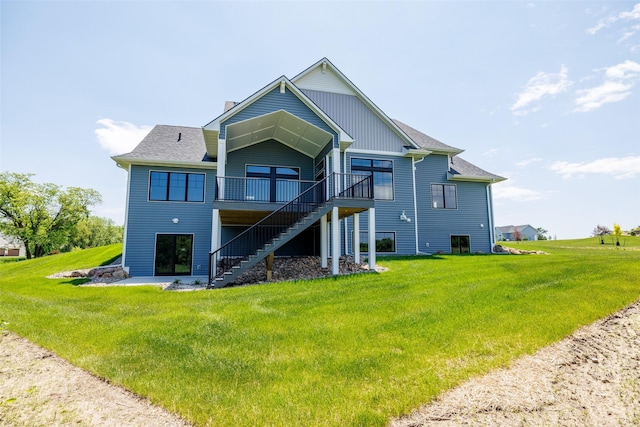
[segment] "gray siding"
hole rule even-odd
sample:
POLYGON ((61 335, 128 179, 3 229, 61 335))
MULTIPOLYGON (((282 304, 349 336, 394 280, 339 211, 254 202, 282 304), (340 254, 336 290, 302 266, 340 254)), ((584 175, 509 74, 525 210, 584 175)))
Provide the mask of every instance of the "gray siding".
POLYGON ((470 235, 471 252, 482 251, 488 254, 491 250, 490 233, 490 225, 487 204, 487 183, 448 181, 446 175, 448 164, 448 156, 438 155, 428 155, 424 160, 416 165, 416 176, 418 219, 418 251, 432 253, 438 251, 442 251, 447 253, 451 251, 450 240, 450 235, 470 235), (457 198, 457 209, 433 209, 431 201, 431 183, 452 184, 456 186, 457 198), (430 243, 428 248, 425 243, 430 243))
POLYGON ((249 147, 228 153, 227 157, 226 176, 235 177, 244 177, 247 164, 254 165, 277 166, 300 167, 300 180, 314 180, 314 159, 309 157, 274 140, 269 140, 249 147))
MULTIPOLYGON (((393 175, 394 201, 376 200, 375 206, 376 212, 376 232, 396 232, 396 254, 415 254, 415 227, 413 191, 412 163, 411 158, 357 153, 347 153, 347 173, 351 173, 351 157, 361 158, 393 160, 393 175), (410 224, 399 219, 403 210, 413 220, 410 224)), ((347 252, 352 254, 353 221, 351 217, 346 220, 347 234, 347 252)), ((368 230, 368 212, 364 211, 360 216, 360 228, 363 233, 368 230)))
POLYGON ((337 133, 295 95, 287 88, 284 94, 280 93, 280 88, 275 88, 248 106, 221 123, 219 139, 224 139, 226 134, 226 125, 232 124, 241 121, 280 110, 284 110, 328 132, 333 135, 333 144, 336 148, 339 145, 337 133))
POLYGON ((309 90, 302 91, 355 140, 352 149, 360 149, 393 152, 401 152, 406 142, 393 131, 372 111, 356 96, 309 90))
POLYGON ((194 234, 192 271, 194 275, 206 275, 208 270, 208 256, 211 246, 212 204, 215 187, 215 170, 203 170, 159 167, 131 166, 129 205, 127 224, 126 258, 125 265, 129 267, 131 276, 153 276, 156 234, 194 234), (148 201, 149 183, 149 170, 195 173, 202 173, 206 174, 205 185, 205 203, 184 202, 148 201), (179 218, 177 225, 172 222, 173 218, 179 218), (201 269, 196 269, 199 264, 201 269))
MULTIPOLYGON (((319 223, 316 223, 304 231, 275 252, 275 256, 308 256, 320 254, 319 229, 319 223)), ((223 226, 221 239, 223 245, 247 229, 249 227, 237 226, 223 226)), ((239 253, 234 255, 242 256, 246 254, 239 253)))

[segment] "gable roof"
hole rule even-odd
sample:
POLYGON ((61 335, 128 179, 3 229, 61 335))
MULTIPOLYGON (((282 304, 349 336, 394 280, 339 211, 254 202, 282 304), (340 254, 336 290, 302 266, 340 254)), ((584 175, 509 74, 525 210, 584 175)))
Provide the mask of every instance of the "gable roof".
POLYGON ((325 83, 337 93, 348 94, 352 94, 356 96, 394 132, 402 139, 406 142, 408 147, 412 149, 419 149, 421 148, 392 120, 374 103, 333 64, 325 57, 309 67, 291 79, 294 84, 300 83, 300 88, 322 91, 327 91, 320 83, 317 78, 319 69, 320 75, 324 74, 325 83))
POLYGON ((217 166, 215 159, 210 158, 206 152, 202 128, 180 126, 156 125, 134 149, 129 153, 113 156, 112 159, 121 167, 126 168, 130 164, 157 165, 163 165, 167 166, 178 165, 185 167, 213 168, 217 166))
POLYGON ((524 224, 526 225, 521 225, 515 226, 511 225, 505 226, 496 226, 495 229, 501 233, 504 234, 510 234, 515 232, 516 230, 521 232, 527 228, 531 228, 532 230, 537 231, 534 227, 529 224, 524 224))
POLYGON ((452 156, 450 162, 447 174, 449 180, 470 181, 474 181, 495 183, 503 181, 507 179, 498 175, 493 174, 482 169, 470 163, 458 156, 452 156))
POLYGON ((311 100, 285 76, 283 75, 244 100, 233 105, 230 103, 225 103, 225 111, 203 127, 207 152, 211 155, 217 155, 217 143, 220 130, 220 124, 226 120, 244 109, 260 98, 279 86, 281 91, 288 89, 320 118, 325 123, 338 134, 338 137, 341 147, 346 147, 353 143, 353 138, 311 100))

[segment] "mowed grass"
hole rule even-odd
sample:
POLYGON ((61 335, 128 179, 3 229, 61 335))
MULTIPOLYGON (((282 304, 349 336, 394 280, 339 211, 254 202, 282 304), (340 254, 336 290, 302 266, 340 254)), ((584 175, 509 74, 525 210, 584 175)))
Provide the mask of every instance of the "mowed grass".
POLYGON ((0 317, 9 329, 53 351, 77 365, 124 386, 181 415, 197 425, 233 426, 278 425, 384 425, 393 417, 408 412, 472 376, 479 375, 569 335, 578 328, 640 299, 640 238, 635 238, 623 249, 600 246, 596 240, 519 243, 522 248, 541 248, 550 254, 537 256, 488 255, 415 257, 378 259, 390 271, 383 273, 196 292, 166 292, 154 287, 79 287, 70 279, 52 280, 44 277, 57 271, 99 265, 119 254, 121 247, 111 246, 34 260, 0 265, 0 317))

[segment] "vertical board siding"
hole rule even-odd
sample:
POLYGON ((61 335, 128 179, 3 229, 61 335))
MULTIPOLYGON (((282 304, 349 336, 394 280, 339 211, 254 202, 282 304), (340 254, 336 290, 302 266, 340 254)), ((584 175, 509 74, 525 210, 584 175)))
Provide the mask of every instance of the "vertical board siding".
POLYGON ((156 234, 194 234, 192 263, 192 275, 206 275, 208 270, 208 256, 211 246, 212 206, 215 189, 215 170, 206 170, 160 167, 132 166, 127 225, 126 256, 125 262, 131 276, 154 276, 154 270, 156 234), (205 202, 186 202, 148 201, 149 183, 149 170, 160 171, 170 171, 205 174, 205 202), (173 218, 179 218, 177 225, 172 222, 173 218), (201 269, 196 269, 199 264, 201 269))
POLYGON ((328 132, 333 136, 333 144, 336 148, 339 144, 337 133, 314 112, 287 88, 283 95, 278 87, 269 92, 223 122, 221 122, 219 139, 226 139, 226 126, 235 123, 255 117, 281 110, 284 110, 315 126, 328 132))
POLYGON ((416 164, 416 176, 418 220, 418 248, 420 252, 433 253, 439 251, 449 253, 451 249, 450 235, 470 235, 471 253, 481 251, 487 253, 491 252, 490 227, 487 202, 487 183, 454 181, 447 180, 448 156, 431 154, 421 162, 416 164), (431 201, 431 183, 451 184, 456 186, 457 198, 457 209, 433 209, 431 201), (428 248, 425 243, 430 243, 428 248))
MULTIPOLYGON (((376 232, 396 232, 396 254, 415 254, 415 227, 413 189, 412 164, 411 158, 357 153, 347 153, 347 172, 351 173, 351 157, 388 160, 393 160, 393 181, 394 201, 376 200, 375 204, 376 214, 376 232), (401 221, 400 216, 403 210, 412 221, 411 223, 401 221)), ((347 233, 347 252, 352 254, 353 220, 350 216, 346 221, 347 233)), ((368 212, 366 211, 360 214, 360 229, 363 233, 368 231, 368 212)))
POLYGON ((303 92, 315 103, 334 121, 352 137, 355 141, 351 148, 377 151, 400 152, 407 143, 400 137, 356 96, 304 89, 303 92))
POLYGON ((314 159, 307 156, 289 147, 274 140, 269 140, 239 150, 233 151, 227 154, 226 176, 235 177, 245 177, 246 167, 247 164, 256 165, 275 166, 300 167, 300 180, 314 180, 314 159))

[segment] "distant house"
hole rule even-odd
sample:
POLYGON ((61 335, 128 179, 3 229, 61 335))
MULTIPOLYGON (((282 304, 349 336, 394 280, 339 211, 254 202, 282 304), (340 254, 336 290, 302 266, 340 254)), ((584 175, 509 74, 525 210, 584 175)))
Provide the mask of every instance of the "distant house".
MULTIPOLYGON (((492 184, 505 180, 460 158, 461 149, 449 146, 399 121, 390 119, 325 57, 293 78, 279 77, 241 102, 226 102, 223 113, 201 128, 157 124, 132 152, 112 157, 116 164, 128 172, 123 259, 123 265, 131 276, 170 275, 209 275, 209 283, 220 288, 270 254, 281 255, 319 255, 321 266, 326 268, 328 259, 350 254, 359 260, 364 253, 373 266, 378 255, 406 255, 440 251, 451 253, 490 252, 494 242, 492 184)), ((333 262, 332 273, 338 274, 338 262, 333 262)))
POLYGON ((7 236, 0 234, 0 256, 25 256, 26 250, 23 244, 18 240, 12 237, 7 236))
POLYGON ((518 230, 521 234, 521 240, 538 240, 538 230, 529 224, 515 226, 511 225, 505 226, 497 226, 495 229, 495 236, 498 241, 511 241, 516 240, 513 235, 518 230))

